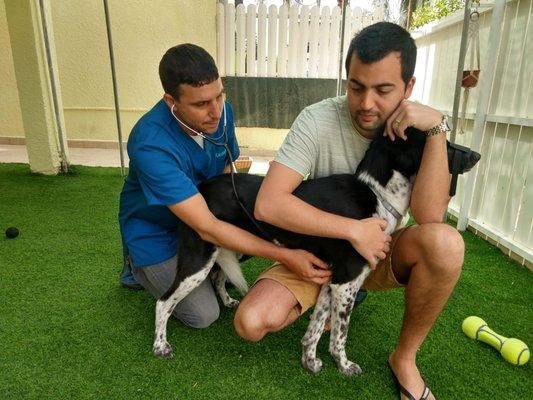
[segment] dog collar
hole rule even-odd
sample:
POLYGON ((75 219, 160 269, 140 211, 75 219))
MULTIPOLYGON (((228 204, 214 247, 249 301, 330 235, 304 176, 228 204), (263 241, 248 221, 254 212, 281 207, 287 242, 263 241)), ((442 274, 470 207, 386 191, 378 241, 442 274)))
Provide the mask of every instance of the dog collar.
POLYGON ((375 190, 372 186, 373 185, 369 185, 370 188, 375 195, 385 208, 388 211, 398 220, 402 218, 403 216, 398 210, 387 201, 384 197, 380 195, 378 191, 375 190))

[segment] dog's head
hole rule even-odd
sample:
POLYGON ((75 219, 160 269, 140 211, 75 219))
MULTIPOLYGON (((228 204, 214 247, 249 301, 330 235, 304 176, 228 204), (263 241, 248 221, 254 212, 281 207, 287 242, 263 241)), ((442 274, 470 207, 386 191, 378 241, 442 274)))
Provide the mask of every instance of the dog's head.
MULTIPOLYGON (((413 178, 419 170, 426 141, 426 135, 422 132, 414 128, 407 128, 406 133, 407 139, 403 141, 400 137, 393 141, 386 136, 380 136, 372 142, 363 160, 360 164, 357 171, 367 171, 382 184, 386 185, 394 170, 399 172, 409 179, 413 178)), ((465 147, 453 144, 447 142, 448 150, 448 164, 450 173, 454 175, 461 174, 470 170, 480 159, 480 154, 465 147)))
POLYGON ((406 130, 407 141, 399 138, 393 141, 386 136, 381 135, 372 141, 363 159, 357 169, 357 173, 365 171, 385 186, 392 176, 393 171, 397 171, 409 179, 415 175, 419 169, 426 140, 426 136, 422 132, 411 129, 406 130))

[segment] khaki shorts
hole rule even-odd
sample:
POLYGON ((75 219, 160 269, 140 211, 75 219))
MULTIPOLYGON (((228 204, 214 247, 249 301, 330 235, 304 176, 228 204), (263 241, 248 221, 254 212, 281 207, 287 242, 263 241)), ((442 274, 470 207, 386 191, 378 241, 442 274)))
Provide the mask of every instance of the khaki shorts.
MULTIPOLYGON (((284 265, 276 262, 273 266, 261 273, 256 282, 262 279, 271 279, 283 285, 294 295, 300 306, 300 313, 302 314, 315 305, 319 294, 321 285, 313 282, 304 281, 284 265)), ((375 270, 372 271, 365 281, 362 287, 367 290, 378 291, 383 291, 406 286, 397 281, 392 269, 391 255, 397 240, 408 227, 403 227, 392 234, 390 250, 385 259, 380 261, 375 270)))

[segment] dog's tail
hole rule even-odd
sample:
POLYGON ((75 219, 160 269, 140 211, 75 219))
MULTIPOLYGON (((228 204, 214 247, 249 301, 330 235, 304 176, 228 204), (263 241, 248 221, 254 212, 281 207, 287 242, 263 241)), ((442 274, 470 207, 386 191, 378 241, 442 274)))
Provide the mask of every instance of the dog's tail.
POLYGON ((220 248, 219 254, 218 254, 216 262, 222 269, 225 273, 229 279, 240 292, 244 295, 248 290, 248 285, 243 275, 241 270, 240 265, 235 252, 226 249, 220 248))

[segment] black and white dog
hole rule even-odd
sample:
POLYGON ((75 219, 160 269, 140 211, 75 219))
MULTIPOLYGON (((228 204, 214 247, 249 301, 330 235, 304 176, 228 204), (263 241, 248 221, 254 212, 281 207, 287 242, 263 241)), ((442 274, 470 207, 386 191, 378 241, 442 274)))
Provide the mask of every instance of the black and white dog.
MULTIPOLYGON (((231 175, 225 174, 202 184, 199 188, 213 214, 218 218, 260 236, 273 238, 286 247, 305 249, 332 266, 332 282, 323 285, 308 328, 302 342, 303 346, 302 365, 312 372, 320 371, 322 363, 316 356, 316 348, 326 321, 331 316, 332 328, 329 349, 340 371, 348 376, 362 373, 359 366, 346 358, 345 347, 350 316, 356 295, 365 279, 371 271, 363 257, 357 253, 348 241, 304 235, 287 231, 259 221, 259 230, 236 201, 231 175)), ((413 182, 420 165, 426 138, 423 133, 410 128, 407 141, 399 139, 392 141, 386 137, 379 137, 372 142, 355 174, 342 174, 303 181, 293 194, 321 210, 355 219, 362 219, 374 216, 388 220, 387 234, 393 233, 402 216, 407 213, 413 182)), ((233 307, 239 303, 229 297, 224 287, 225 273, 243 293, 248 289, 235 253, 202 240, 198 234, 184 223, 179 224, 180 239, 179 254, 176 278, 171 287, 156 303, 155 337, 153 348, 154 355, 158 357, 172 357, 172 349, 166 338, 166 327, 168 319, 176 305, 208 276, 215 262, 222 268, 212 275, 215 286, 225 305, 233 307)), ((245 174, 236 174, 233 179, 240 201, 252 216, 257 196, 263 177, 245 174)), ((455 165, 456 173, 463 173, 472 168, 480 158, 480 154, 448 146, 449 165, 455 165)))

